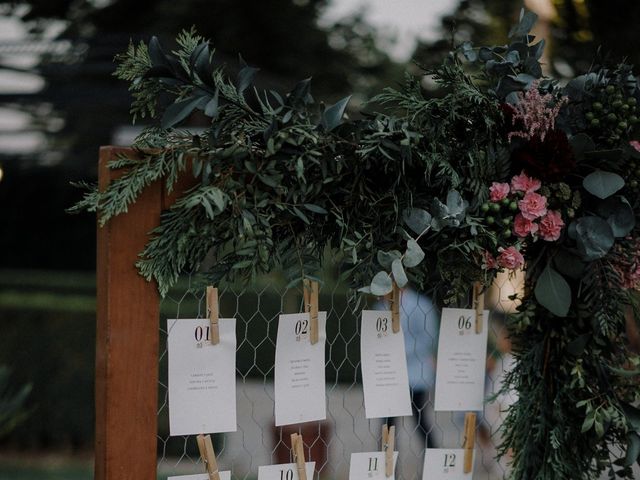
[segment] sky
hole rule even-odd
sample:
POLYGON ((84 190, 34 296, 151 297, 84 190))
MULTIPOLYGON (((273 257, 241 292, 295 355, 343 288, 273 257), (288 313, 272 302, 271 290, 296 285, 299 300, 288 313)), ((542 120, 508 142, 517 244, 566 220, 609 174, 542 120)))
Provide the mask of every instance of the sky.
POLYGON ((334 0, 330 5, 321 20, 323 24, 332 23, 339 19, 360 11, 365 12, 364 16, 367 22, 379 28, 383 34, 395 37, 396 41, 389 52, 393 59, 399 61, 408 61, 418 39, 432 39, 438 36, 438 29, 442 15, 452 12, 459 0, 334 0))
MULTIPOLYGON (((418 39, 432 39, 438 36, 438 28, 441 16, 452 11, 459 0, 332 0, 320 20, 320 25, 329 25, 343 18, 361 12, 366 21, 376 27, 383 37, 380 47, 388 52, 394 60, 401 62, 409 60, 418 39), (385 41, 393 38, 393 42, 385 41)), ((44 138, 42 134, 24 129, 29 120, 22 112, 4 107, 0 108, 0 151, 7 153, 28 153, 42 148, 44 138)), ((34 73, 18 71, 22 69, 28 69, 37 63, 37 56, 22 53, 18 55, 3 55, 3 62, 19 70, 0 69, 0 93, 35 93, 44 86, 44 79, 34 73)), ((26 34, 26 28, 16 19, 0 16, 0 44, 9 45, 24 38, 26 34)), ((48 38, 55 38, 57 26, 53 25, 48 33, 48 38)))

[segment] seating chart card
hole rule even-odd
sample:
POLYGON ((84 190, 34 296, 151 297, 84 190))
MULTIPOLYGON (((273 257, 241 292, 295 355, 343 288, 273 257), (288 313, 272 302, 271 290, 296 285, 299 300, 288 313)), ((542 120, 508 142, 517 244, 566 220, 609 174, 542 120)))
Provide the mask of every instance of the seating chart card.
MULTIPOLYGON (((280 464, 263 466, 259 466, 258 473, 258 480, 299 480, 299 476, 297 470, 297 465, 294 463, 289 463, 287 464, 280 464)), ((314 477, 315 462, 305 462, 305 468, 307 480, 312 480, 314 477)))
POLYGON ((390 480, 395 480, 395 469, 399 452, 394 452, 393 457, 393 474, 389 477, 385 477, 385 452, 360 452, 351 454, 349 476, 349 480, 367 480, 371 479, 390 480))
MULTIPOLYGON (((434 407, 436 411, 479 411, 483 410, 486 363, 488 322, 485 321, 481 332, 476 334, 475 323, 475 310, 469 309, 445 308, 442 312, 438 348, 434 407)), ((484 319, 489 319, 489 312, 484 310, 484 319)))
POLYGON ((425 453, 422 480, 471 480, 473 475, 472 471, 468 473, 464 474, 464 449, 454 449, 426 448, 425 453))
MULTIPOLYGON (((167 480, 209 480, 209 475, 205 473, 203 474, 182 475, 180 476, 169 476, 167 480)), ((220 480, 231 480, 231 471, 219 471, 220 480)))
POLYGON ((275 360, 274 386, 275 394, 275 425, 279 426, 326 419, 325 347, 325 340, 326 312, 318 312, 318 343, 311 345, 309 331, 310 327, 309 313, 291 314, 280 315, 278 327, 275 360))
POLYGON ((365 410, 366 418, 380 418, 404 416, 412 416, 412 411, 404 339, 402 329, 396 334, 391 331, 391 311, 372 311, 366 310, 362 312, 361 335, 361 361, 365 410))
POLYGON ((168 341, 168 379, 170 436, 204 433, 231 432, 237 431, 236 396, 236 319, 219 319, 220 342, 216 345, 210 344, 210 325, 208 319, 171 319, 167 321, 168 341))

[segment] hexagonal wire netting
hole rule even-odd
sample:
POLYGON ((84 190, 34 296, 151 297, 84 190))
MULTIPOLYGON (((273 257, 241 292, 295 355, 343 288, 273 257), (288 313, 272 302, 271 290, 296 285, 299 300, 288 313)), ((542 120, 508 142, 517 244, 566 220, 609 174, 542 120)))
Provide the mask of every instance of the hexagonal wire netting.
MULTIPOLYGON (((434 393, 432 388, 422 393, 412 386, 413 416, 390 419, 366 419, 360 368, 360 325, 362 305, 349 304, 346 288, 329 277, 320 289, 320 310, 327 312, 326 371, 327 399, 327 417, 325 421, 275 428, 273 375, 278 315, 302 311, 302 287, 288 290, 273 275, 262 279, 247 288, 228 287, 220 291, 220 316, 226 318, 235 317, 237 324, 237 432, 213 435, 220 470, 231 470, 233 478, 246 479, 257 478, 258 466, 292 461, 290 449, 290 433, 297 432, 303 434, 306 460, 316 462, 315 478, 348 479, 351 452, 380 451, 382 423, 386 421, 396 424, 396 450, 400 451, 395 478, 404 479, 421 478, 425 441, 428 437, 429 447, 458 448, 462 447, 464 412, 433 412, 434 393)), ((158 428, 158 478, 204 472, 194 436, 169 437, 167 375, 166 318, 202 318, 206 316, 204 289, 192 289, 192 277, 181 282, 161 304, 161 336, 158 428)), ((523 279, 504 275, 499 277, 486 296, 485 305, 491 309, 486 374, 486 398, 499 391, 504 373, 511 363, 510 347, 504 328, 504 314, 516 306, 507 298, 517 291, 523 279)), ((478 418, 474 472, 474 480, 502 479, 507 470, 507 462, 494 459, 505 409, 514 398, 512 394, 499 396, 495 401, 487 403, 478 418)), ((428 302, 401 306, 403 330, 407 329, 404 316, 419 319, 408 327, 431 347, 434 356, 437 348, 439 316, 428 302), (425 320, 434 314, 435 329, 425 320)), ((417 355, 409 341, 406 356, 417 355)))

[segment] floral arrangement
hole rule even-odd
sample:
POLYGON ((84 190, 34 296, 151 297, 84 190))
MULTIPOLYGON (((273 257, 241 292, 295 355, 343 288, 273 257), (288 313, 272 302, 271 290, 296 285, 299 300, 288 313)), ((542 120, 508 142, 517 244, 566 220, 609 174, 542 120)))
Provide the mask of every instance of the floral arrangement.
POLYGON ((133 117, 159 120, 135 141, 143 159, 120 158, 109 166, 127 171, 102 192, 93 185, 74 210, 98 211, 100 224, 125 211, 147 185, 162 178, 171 191, 180 175, 193 175, 197 186, 181 194, 152 233, 137 265, 143 277, 156 281, 163 295, 184 269, 199 269, 205 282, 251 280, 255 275, 278 269, 294 284, 306 277, 316 278, 327 249, 353 287, 377 296, 410 283, 432 295, 438 305, 467 305, 474 281, 489 286, 499 270, 526 269, 526 285, 517 312, 507 320, 517 365, 508 375, 505 388, 517 390, 519 400, 509 408, 500 454, 512 453, 512 479, 592 479, 607 471, 611 477, 632 478, 631 466, 640 457, 640 359, 628 349, 626 327, 640 311, 636 291, 640 286, 640 159, 638 119, 639 83, 630 65, 599 66, 563 85, 544 76, 539 62, 545 45, 529 34, 536 15, 524 11, 507 45, 475 47, 465 42, 430 72, 445 93, 441 98, 425 98, 418 79, 408 76, 403 89, 386 89, 373 100, 382 111, 364 113, 361 119, 344 121, 348 97, 328 107, 312 98, 309 80, 302 81, 287 94, 250 88, 258 69, 242 63, 234 80, 215 61, 211 45, 192 31, 181 34, 176 52, 164 53, 157 39, 131 48, 119 58, 117 76, 131 83, 133 117), (206 133, 194 134, 178 126, 196 110, 210 122, 206 133))

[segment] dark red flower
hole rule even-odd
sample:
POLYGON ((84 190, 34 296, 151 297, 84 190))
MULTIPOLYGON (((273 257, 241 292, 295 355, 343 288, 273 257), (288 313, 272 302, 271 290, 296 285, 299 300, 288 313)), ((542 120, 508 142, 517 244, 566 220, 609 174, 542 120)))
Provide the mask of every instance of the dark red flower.
POLYGON ((513 152, 511 157, 515 172, 524 169, 530 175, 545 181, 560 181, 575 169, 576 163, 572 148, 566 135, 562 130, 557 129, 548 132, 542 142, 539 137, 535 137, 525 142, 513 152))

